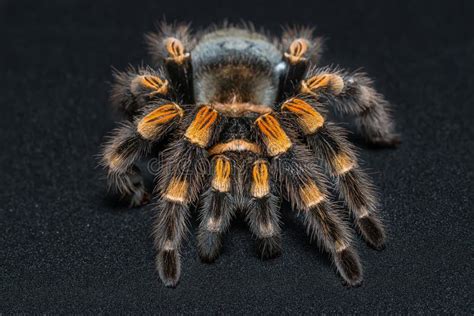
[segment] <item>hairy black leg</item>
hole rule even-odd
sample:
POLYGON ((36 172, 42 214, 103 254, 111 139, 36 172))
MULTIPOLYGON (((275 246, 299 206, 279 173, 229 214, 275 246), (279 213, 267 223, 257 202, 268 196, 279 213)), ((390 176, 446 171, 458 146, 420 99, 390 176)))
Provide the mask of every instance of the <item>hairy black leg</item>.
POLYGON ((190 52, 187 52, 184 46, 180 40, 172 37, 164 39, 164 44, 167 50, 169 56, 165 60, 165 66, 172 81, 176 87, 176 88, 181 94, 185 102, 189 103, 193 101, 192 68, 190 52))
POLYGON ((230 159, 223 155, 213 156, 211 174, 212 172, 211 186, 204 194, 202 200, 202 205, 200 209, 200 223, 197 238, 198 251, 201 259, 206 262, 213 262, 219 254, 222 244, 222 235, 228 228, 235 211, 232 202, 232 167, 230 159))
POLYGON ((189 206, 178 202, 164 200, 160 200, 157 207, 159 210, 155 224, 153 233, 155 237, 154 240, 155 246, 159 251, 156 257, 156 264, 161 279, 166 286, 174 287, 178 283, 181 271, 181 266, 179 250, 183 239, 187 230, 187 223, 189 216, 189 206))
POLYGON ((318 240, 319 244, 330 253, 339 272, 345 281, 352 286, 356 286, 360 284, 362 280, 362 267, 357 253, 351 245, 351 234, 347 224, 339 215, 339 210, 330 202, 327 191, 324 184, 324 177, 320 171, 314 166, 308 167, 310 164, 301 157, 310 157, 310 153, 303 148, 300 148, 295 151, 287 153, 275 158, 272 166, 273 172, 280 175, 281 182, 289 200, 295 209, 301 212, 306 225, 308 234, 313 238, 318 240))
POLYGON ((203 207, 200 213, 201 221, 197 237, 197 243, 199 255, 202 261, 210 263, 214 261, 219 255, 222 245, 222 236, 229 226, 233 213, 230 194, 223 192, 213 191, 210 188, 203 197, 203 207))
POLYGON ((385 237, 385 232, 381 221, 377 215, 377 202, 372 183, 364 172, 358 165, 356 154, 353 147, 347 140, 343 129, 325 121, 323 117, 310 102, 302 99, 294 98, 283 103, 281 110, 285 113, 289 113, 310 146, 314 154, 324 162, 331 175, 336 181, 336 187, 349 210, 353 215, 358 229, 370 245, 377 249, 383 248, 385 237))
POLYGON ((316 64, 319 60, 320 55, 322 51, 322 39, 318 37, 313 37, 313 30, 310 28, 287 28, 283 34, 281 41, 281 46, 285 51, 283 61, 286 68, 280 82, 280 100, 296 93, 295 89, 298 89, 299 83, 304 77, 310 64, 316 64))
POLYGON ((194 45, 194 41, 191 36, 189 30, 189 25, 185 24, 173 25, 162 23, 157 33, 151 33, 146 36, 150 52, 155 63, 164 65, 167 71, 171 81, 185 103, 193 103, 193 98, 192 69, 191 56, 190 52, 194 45))
POLYGON ((269 166, 267 160, 259 159, 252 164, 250 177, 251 181, 250 190, 250 199, 247 210, 246 218, 251 231, 258 239, 258 248, 260 255, 264 259, 277 257, 281 252, 281 231, 278 210, 278 200, 272 192, 269 166))
POLYGON ((145 189, 142 177, 138 169, 134 164, 139 158, 150 150, 152 143, 158 141, 173 128, 182 115, 182 109, 175 103, 156 103, 146 108, 143 115, 139 116, 134 122, 125 122, 113 132, 103 149, 102 156, 102 165, 108 169, 108 181, 110 188, 125 196, 130 197, 130 206, 136 206, 148 202, 149 196, 145 189))
POLYGON ((372 183, 366 174, 358 165, 356 156, 354 152, 344 136, 344 133, 342 129, 327 123, 321 129, 318 133, 308 138, 308 142, 313 150, 324 160, 331 174, 336 180, 336 184, 341 196, 354 218, 358 229, 364 237, 368 244, 377 249, 383 249, 386 237, 384 228, 382 222, 377 214, 377 204, 376 195, 372 183))
POLYGON ((281 43, 282 48, 287 50, 287 53, 289 53, 291 45, 298 39, 303 39, 308 42, 308 46, 304 53, 302 57, 306 58, 310 63, 314 65, 319 63, 323 50, 323 37, 316 37, 314 34, 314 29, 309 27, 287 27, 282 34, 281 43))
POLYGON ((187 127, 182 138, 175 141, 166 150, 163 164, 156 189, 160 195, 160 201, 157 206, 158 213, 154 231, 155 246, 158 252, 156 263, 160 277, 166 286, 175 287, 180 277, 180 261, 179 252, 186 230, 186 220, 188 216, 190 205, 196 202, 206 177, 209 171, 209 166, 206 148, 212 137, 219 119, 217 112, 208 106, 201 106, 190 117, 191 121, 187 127))
POLYGON ((120 111, 124 113, 130 118, 139 113, 139 111, 151 102, 159 100, 163 98, 169 97, 172 92, 169 85, 169 81, 163 71, 159 70, 155 70, 150 67, 140 67, 137 69, 130 67, 127 71, 123 72, 118 71, 114 71, 114 81, 111 92, 111 101, 113 106, 120 111))
POLYGON ((335 70, 328 68, 314 68, 307 74, 306 79, 301 82, 300 89, 300 93, 312 95, 317 98, 321 103, 329 105, 340 113, 354 116, 356 124, 360 133, 370 144, 378 146, 397 146, 400 142, 399 137, 395 132, 394 122, 390 112, 390 104, 373 87, 373 83, 364 73, 351 73, 335 70))
POLYGON ((266 114, 261 116, 255 121, 262 141, 269 156, 273 157, 271 167, 271 173, 281 186, 282 190, 294 208, 303 214, 309 235, 317 238, 320 245, 330 253, 340 274, 349 285, 354 286, 359 285, 362 280, 362 268, 357 254, 351 245, 350 232, 346 222, 340 217, 340 213, 330 201, 326 186, 325 177, 313 161, 311 152, 297 141, 296 135, 289 129, 290 137, 273 114, 266 114))
POLYGON ((138 160, 140 156, 149 151, 150 147, 149 142, 141 138, 136 131, 136 127, 130 123, 124 123, 122 126, 114 130, 109 140, 105 145, 102 154, 102 165, 107 168, 108 174, 108 184, 110 189, 126 197, 130 200, 130 206, 137 206, 148 202, 149 196, 145 189, 142 177, 138 168, 134 166, 134 162, 138 160))

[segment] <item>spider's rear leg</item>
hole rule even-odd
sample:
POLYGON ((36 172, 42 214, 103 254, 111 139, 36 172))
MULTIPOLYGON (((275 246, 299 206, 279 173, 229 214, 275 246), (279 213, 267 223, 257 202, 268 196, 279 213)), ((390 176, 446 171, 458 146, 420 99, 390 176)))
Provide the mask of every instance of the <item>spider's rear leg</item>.
POLYGON ((266 114, 259 117, 256 121, 257 126, 269 156, 273 157, 272 162, 272 174, 278 179, 283 190, 294 208, 303 213, 308 232, 313 237, 317 238, 321 246, 331 253, 336 266, 341 275, 348 284, 354 286, 359 285, 362 280, 362 269, 358 255, 351 246, 350 231, 347 225, 339 216, 337 211, 328 199, 328 194, 324 184, 324 177, 315 164, 311 160, 311 153, 303 146, 298 143, 294 136, 292 141, 273 114, 266 114))
POLYGON ((180 277, 180 263, 179 250, 185 234, 187 230, 186 226, 189 215, 189 209, 191 204, 196 202, 204 181, 209 170, 206 148, 215 132, 219 119, 217 112, 208 106, 201 106, 191 118, 191 122, 185 131, 183 138, 173 142, 167 150, 157 189, 160 194, 160 200, 157 206, 158 212, 154 230, 154 236, 155 246, 158 252, 156 259, 157 269, 162 280, 166 286, 175 287, 180 277))
POLYGON ((139 158, 149 152, 153 143, 158 141, 173 128, 180 119, 183 114, 182 110, 176 103, 167 103, 161 100, 161 103, 157 103, 144 110, 144 114, 136 119, 135 123, 127 122, 114 131, 109 140, 105 145, 102 154, 102 163, 108 170, 108 182, 110 187, 122 195, 129 197, 131 206, 137 206, 148 202, 150 195, 146 192, 142 177, 138 168, 134 165, 139 158))
POLYGON ((204 194, 200 211, 200 224, 197 239, 197 244, 200 258, 206 262, 213 262, 219 254, 222 244, 222 235, 228 228, 235 211, 232 201, 232 167, 230 159, 223 155, 219 155, 212 158, 212 175, 211 186, 204 194))
POLYGON ((399 137, 395 132, 394 122, 390 112, 390 106, 383 96, 374 89, 372 81, 364 74, 360 73, 355 73, 351 74, 339 71, 335 71, 330 69, 313 69, 301 83, 299 87, 299 93, 311 95, 317 98, 323 103, 328 104, 340 113, 354 116, 357 127, 362 136, 371 144, 377 146, 393 147, 400 143, 399 137))
POLYGON ((295 98, 284 102, 281 108, 283 112, 290 114, 309 144, 314 154, 321 158, 326 165, 332 177, 336 180, 337 188, 350 211, 354 216, 357 227, 368 243, 373 247, 377 249, 383 248, 385 240, 385 232, 381 221, 377 215, 377 203, 374 190, 371 181, 359 167, 357 163, 357 158, 352 146, 346 139, 344 131, 336 126, 326 122, 322 115, 309 103, 301 99, 295 98))
POLYGON ((143 108, 151 102, 164 98, 169 97, 172 92, 169 85, 169 81, 163 72, 154 70, 149 67, 143 67, 136 69, 132 67, 124 72, 114 71, 114 81, 111 93, 111 101, 113 106, 127 115, 131 118, 139 112, 143 108))
POLYGON ((250 199, 247 212, 246 218, 249 224, 251 231, 255 234, 258 239, 258 248, 263 259, 277 257, 281 252, 281 231, 278 210, 278 199, 272 192, 270 177, 270 173, 268 161, 260 159, 254 162, 251 171, 250 199))

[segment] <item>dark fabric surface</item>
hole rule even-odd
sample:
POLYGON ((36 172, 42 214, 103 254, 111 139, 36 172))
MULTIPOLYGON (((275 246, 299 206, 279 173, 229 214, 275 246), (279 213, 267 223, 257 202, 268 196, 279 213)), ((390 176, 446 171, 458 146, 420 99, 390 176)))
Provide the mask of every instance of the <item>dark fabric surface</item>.
MULTIPOLYGON (((155 1, 120 3, 116 1, 4 1, 0 2, 0 106, 0 148, 0 312, 65 312, 291 313, 323 313, 432 312, 473 313, 473 163, 474 146, 473 109, 474 1, 372 1, 294 1, 281 2, 240 1, 229 3, 214 1, 155 1), (214 265, 201 264, 197 256, 194 236, 183 247, 183 274, 178 289, 167 289, 161 283, 154 269, 154 252, 150 235, 153 215, 152 206, 130 210, 106 198, 104 171, 97 167, 100 144, 114 125, 114 117, 107 103, 111 65, 123 70, 130 63, 135 65, 148 61, 142 36, 164 15, 170 20, 192 21, 196 28, 227 18, 248 19, 277 33, 284 23, 316 25, 318 32, 328 38, 324 61, 353 69, 363 67, 376 81, 376 86, 395 105, 395 117, 404 142, 397 150, 371 150, 362 145, 361 156, 380 192, 383 216, 388 227, 389 237, 386 250, 379 252, 370 249, 358 238, 357 243, 365 269, 365 280, 362 288, 344 288, 327 256, 308 241, 303 228, 290 216, 284 215, 283 255, 275 260, 261 262, 255 253, 254 241, 244 224, 237 222, 226 237, 222 255, 214 265)), ((283 213, 290 214, 288 206, 283 204, 283 213)))

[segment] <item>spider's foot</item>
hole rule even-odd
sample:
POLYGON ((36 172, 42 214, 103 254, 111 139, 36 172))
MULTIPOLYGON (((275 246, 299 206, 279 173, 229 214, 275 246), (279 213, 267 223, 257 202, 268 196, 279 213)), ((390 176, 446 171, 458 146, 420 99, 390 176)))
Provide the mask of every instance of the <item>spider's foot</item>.
POLYGON ((368 142, 371 147, 378 148, 394 148, 398 147, 401 143, 401 140, 399 135, 388 135, 390 136, 382 137, 377 137, 369 139, 368 142))
POLYGON ((353 249, 347 248, 339 252, 336 252, 335 256, 335 260, 336 266, 339 272, 343 278, 347 286, 354 287, 360 286, 362 282, 362 269, 359 258, 353 249))
POLYGON ((281 241, 279 237, 273 236, 274 237, 270 237, 259 239, 258 242, 258 251, 260 255, 263 260, 276 258, 277 257, 281 255, 281 241))
POLYGON ((150 194, 143 189, 139 189, 141 190, 136 190, 130 198, 130 202, 129 206, 130 208, 142 206, 147 204, 150 202, 151 198, 150 194))
POLYGON ((372 216, 364 216, 366 217, 359 218, 357 222, 361 232, 368 245, 373 248, 377 250, 383 250, 385 247, 385 232, 381 223, 379 219, 372 216))
POLYGON ((151 196, 146 190, 142 177, 137 170, 133 169, 123 174, 117 174, 109 177, 113 194, 124 203, 127 203, 130 208, 141 206, 146 204, 151 200, 151 196))
POLYGON ((157 268, 159 275, 165 286, 170 287, 176 287, 179 281, 181 269, 180 263, 180 259, 177 250, 163 250, 159 252, 156 258, 157 268))
POLYGON ((151 195, 146 191, 145 186, 142 176, 138 172, 134 172, 130 177, 130 181, 129 190, 130 194, 129 196, 130 202, 129 207, 136 207, 141 206, 146 204, 150 201, 151 195))
POLYGON ((212 263, 216 260, 219 255, 222 244, 221 239, 222 238, 220 233, 207 231, 199 232, 198 239, 198 250, 199 256, 202 261, 206 263, 212 263))

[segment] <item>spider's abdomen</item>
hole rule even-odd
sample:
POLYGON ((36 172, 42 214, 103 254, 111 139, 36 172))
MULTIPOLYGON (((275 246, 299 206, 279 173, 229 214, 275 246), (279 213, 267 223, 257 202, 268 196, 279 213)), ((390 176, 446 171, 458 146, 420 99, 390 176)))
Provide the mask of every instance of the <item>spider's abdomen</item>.
POLYGON ((211 33, 204 36, 192 51, 192 59, 194 90, 196 103, 228 103, 237 102, 270 105, 275 101, 279 83, 279 65, 283 57, 276 47, 263 36, 245 30, 232 28, 211 33))

